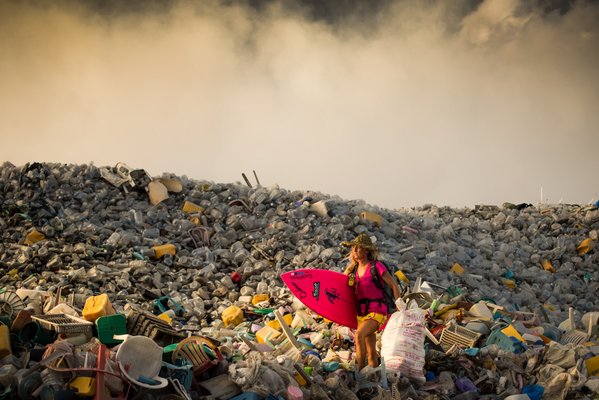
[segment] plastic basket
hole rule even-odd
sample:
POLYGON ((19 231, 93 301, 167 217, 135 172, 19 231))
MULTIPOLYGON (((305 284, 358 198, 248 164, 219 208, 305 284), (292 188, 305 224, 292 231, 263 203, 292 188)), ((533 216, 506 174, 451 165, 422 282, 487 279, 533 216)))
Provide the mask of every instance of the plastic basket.
POLYGON ((33 315, 31 318, 39 323, 44 329, 55 332, 59 334, 64 333, 68 334, 71 333, 82 333, 91 334, 93 325, 93 323, 80 318, 75 317, 65 314, 50 314, 48 315, 33 315))
POLYGON ((465 348, 473 347, 481 335, 478 333, 463 327, 456 325, 452 324, 445 328, 442 332, 440 340, 440 344, 443 349, 447 350, 454 345, 465 348))
POLYGON ((132 307, 127 310, 126 319, 126 328, 129 335, 139 335, 146 336, 158 342, 162 345, 166 345, 186 336, 184 334, 174 329, 165 321, 159 318, 154 315, 132 307))
POLYGON ((486 341, 484 345, 489 346, 495 344, 501 349, 511 352, 515 353, 519 353, 526 350, 524 344, 517 339, 513 337, 507 335, 498 329, 491 332, 486 341))
POLYGON ((127 334, 126 322, 127 322, 125 315, 121 314, 116 314, 112 315, 99 317, 95 322, 98 338, 101 343, 108 345, 114 345, 122 342, 122 340, 114 339, 113 335, 122 335, 127 334))

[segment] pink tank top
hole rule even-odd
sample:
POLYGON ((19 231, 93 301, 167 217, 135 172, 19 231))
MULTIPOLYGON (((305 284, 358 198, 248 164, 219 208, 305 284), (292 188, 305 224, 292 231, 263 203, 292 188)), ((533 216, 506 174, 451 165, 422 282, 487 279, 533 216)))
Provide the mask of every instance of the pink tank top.
MULTIPOLYGON (((359 303, 361 299, 384 299, 384 294, 383 290, 378 288, 372 278, 370 265, 366 270, 363 276, 359 277, 356 270, 356 296, 359 303)), ((364 311, 360 314, 365 315, 371 312, 387 315, 388 313, 386 305, 382 302, 373 301, 368 304, 358 306, 364 311), (363 309, 368 306, 367 310, 363 309)), ((385 266, 381 263, 377 261, 376 264, 376 268, 381 278, 380 280, 383 285, 387 284, 382 279, 382 275, 386 270, 385 266)))

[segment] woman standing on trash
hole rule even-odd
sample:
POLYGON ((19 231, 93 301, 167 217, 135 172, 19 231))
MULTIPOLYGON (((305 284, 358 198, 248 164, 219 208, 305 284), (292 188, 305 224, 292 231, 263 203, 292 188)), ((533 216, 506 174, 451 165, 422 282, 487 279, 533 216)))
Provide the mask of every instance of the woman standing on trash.
POLYGON ((358 326, 354 337, 358 370, 368 365, 375 368, 379 365, 379 359, 376 348, 376 332, 384 325, 388 318, 389 312, 385 303, 383 290, 379 288, 373 280, 370 265, 374 263, 377 271, 384 283, 392 288, 394 299, 397 300, 400 296, 400 290, 397 283, 381 262, 377 261, 378 251, 367 234, 361 233, 354 240, 347 242, 342 242, 342 246, 351 247, 351 252, 349 256, 349 263, 344 272, 349 278, 350 285, 354 281, 355 289, 358 305, 358 326))

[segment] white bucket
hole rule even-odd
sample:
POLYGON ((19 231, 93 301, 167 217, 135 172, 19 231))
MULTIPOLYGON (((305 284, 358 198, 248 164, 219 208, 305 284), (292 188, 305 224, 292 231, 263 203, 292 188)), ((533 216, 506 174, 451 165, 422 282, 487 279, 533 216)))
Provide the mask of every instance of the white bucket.
POLYGON ((128 380, 138 386, 150 389, 159 389, 168 386, 168 380, 158 376, 162 365, 163 348, 158 345, 150 338, 143 336, 115 335, 114 338, 124 340, 119 346, 116 354, 116 358, 123 374, 128 380), (141 375, 159 382, 158 384, 153 385, 139 382, 141 375))

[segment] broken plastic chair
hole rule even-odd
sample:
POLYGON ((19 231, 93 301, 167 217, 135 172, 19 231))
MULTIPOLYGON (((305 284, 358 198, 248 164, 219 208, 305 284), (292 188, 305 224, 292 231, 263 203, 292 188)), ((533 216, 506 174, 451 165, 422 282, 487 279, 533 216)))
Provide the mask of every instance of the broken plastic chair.
POLYGON ((132 168, 131 168, 126 164, 122 162, 118 162, 115 166, 116 173, 123 179, 131 185, 131 187, 134 187, 135 185, 131 176, 131 174, 132 168))
POLYGON ((195 376, 199 375, 203 373, 218 364, 222 360, 222 356, 216 344, 206 337, 196 336, 192 336, 183 340, 178 344, 173 352, 172 358, 174 363, 176 363, 181 359, 187 360, 189 362, 193 365, 193 372, 195 376))
MULTIPOLYGON (((576 325, 574 322, 572 307, 568 311, 569 316, 568 320, 570 329, 566 329, 560 340, 561 344, 573 343, 574 344, 582 344, 591 338, 593 331, 593 325, 589 324, 586 332, 576 329, 576 325)), ((563 323, 559 325, 561 329, 562 324, 567 325, 563 323)))
POLYGON ((424 292, 430 295, 431 299, 432 298, 438 297, 434 291, 431 286, 432 286, 429 282, 423 281, 421 277, 418 277, 415 282, 413 288, 411 292, 414 293, 419 293, 424 292))
POLYGON ((151 339, 145 336, 115 335, 113 339, 123 340, 116 353, 116 358, 122 374, 129 382, 137 386, 149 389, 160 389, 166 387, 168 383, 167 379, 160 377, 159 374, 162 364, 162 360, 163 348, 159 346, 151 339))
POLYGON ((411 308, 411 303, 412 301, 416 303, 418 307, 424 309, 428 309, 434 300, 430 294, 426 292, 414 292, 403 296, 403 300, 404 300, 406 304, 406 308, 411 308))
POLYGON ((184 388, 188 391, 191 389, 193 378, 193 372, 192 370, 193 366, 186 360, 181 359, 178 363, 179 365, 168 363, 164 361, 162 363, 163 370, 168 379, 172 381, 176 381, 184 388))
POLYGON ((569 307, 568 312, 568 319, 565 320, 558 325, 558 328, 565 332, 575 330, 576 326, 574 320, 574 311, 573 307, 569 307))
POLYGON ((129 179, 123 177, 110 171, 111 170, 107 167, 104 167, 100 168, 100 174, 102 178, 103 178, 114 186, 116 187, 120 187, 121 186, 125 183, 129 181, 129 179))

